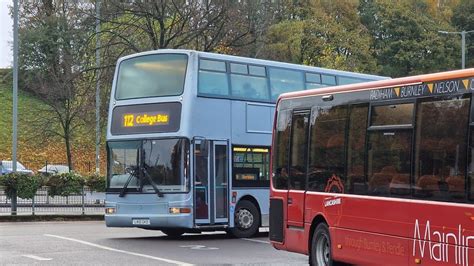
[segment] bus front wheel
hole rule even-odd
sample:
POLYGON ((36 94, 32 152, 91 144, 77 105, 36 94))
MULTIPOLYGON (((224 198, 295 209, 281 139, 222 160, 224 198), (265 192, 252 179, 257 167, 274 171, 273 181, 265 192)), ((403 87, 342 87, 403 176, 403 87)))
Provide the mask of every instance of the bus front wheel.
POLYGON ((332 266, 334 263, 332 257, 331 244, 331 240, 328 226, 324 223, 320 223, 316 228, 313 234, 311 245, 310 261, 310 265, 327 266, 332 266))
POLYGON ((230 229, 231 234, 238 238, 246 238, 255 235, 258 231, 260 223, 260 216, 257 208, 252 202, 245 200, 241 200, 237 205, 234 217, 234 227, 230 229))

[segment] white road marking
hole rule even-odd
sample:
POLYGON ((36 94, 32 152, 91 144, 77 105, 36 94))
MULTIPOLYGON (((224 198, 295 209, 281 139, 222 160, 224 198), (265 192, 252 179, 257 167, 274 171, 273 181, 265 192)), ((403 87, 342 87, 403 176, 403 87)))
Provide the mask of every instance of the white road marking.
POLYGON ((214 247, 207 247, 203 245, 183 245, 179 247, 186 248, 187 248, 199 250, 217 250, 220 248, 214 247))
POLYGON ((57 238, 71 241, 98 248, 110 251, 126 254, 150 259, 164 262, 172 264, 189 266, 194 265, 185 262, 167 259, 148 255, 132 252, 121 250, 100 245, 81 240, 55 235, 48 234, 44 234, 44 236, 57 238))
POLYGON ((23 255, 21 256, 25 257, 41 261, 48 261, 53 259, 51 258, 45 258, 33 255, 23 255))
POLYGON ((254 242, 267 244, 271 244, 271 242, 269 241, 259 240, 255 239, 241 238, 243 240, 254 242))

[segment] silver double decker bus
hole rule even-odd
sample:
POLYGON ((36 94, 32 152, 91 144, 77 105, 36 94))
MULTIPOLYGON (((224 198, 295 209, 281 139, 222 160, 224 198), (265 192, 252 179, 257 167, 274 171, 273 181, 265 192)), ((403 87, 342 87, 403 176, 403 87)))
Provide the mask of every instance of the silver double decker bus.
POLYGON ((269 226, 269 167, 272 125, 276 100, 281 93, 299 90, 384 79, 384 77, 248 58, 186 50, 157 50, 123 57, 118 60, 111 93, 107 131, 107 157, 108 161, 105 222, 108 227, 136 227, 161 231, 170 236, 178 236, 184 233, 214 230, 226 230, 238 237, 249 237, 255 234, 261 226, 269 226))

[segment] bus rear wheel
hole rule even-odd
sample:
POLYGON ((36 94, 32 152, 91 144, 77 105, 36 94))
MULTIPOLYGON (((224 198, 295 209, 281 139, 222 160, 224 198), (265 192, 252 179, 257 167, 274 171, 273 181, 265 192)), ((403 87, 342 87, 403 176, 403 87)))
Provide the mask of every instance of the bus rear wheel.
POLYGON ((169 237, 171 238, 175 238, 179 237, 185 233, 185 231, 181 229, 162 229, 161 231, 169 237))
POLYGON ((241 200, 237 205, 236 210, 234 216, 234 227, 229 230, 231 234, 238 238, 246 238, 255 235, 258 231, 260 223, 260 216, 257 208, 252 202, 245 200, 241 200))
POLYGON ((331 244, 331 240, 328 226, 324 223, 320 223, 316 228, 313 234, 311 245, 311 249, 309 261, 310 265, 327 266, 331 266, 335 264, 332 258, 331 244))

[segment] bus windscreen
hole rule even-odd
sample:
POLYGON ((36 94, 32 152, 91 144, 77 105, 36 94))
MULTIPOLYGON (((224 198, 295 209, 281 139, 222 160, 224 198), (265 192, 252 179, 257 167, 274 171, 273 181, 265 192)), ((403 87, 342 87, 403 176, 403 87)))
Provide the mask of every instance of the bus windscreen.
POLYGON ((141 56, 124 60, 120 63, 116 88, 115 99, 120 100, 149 97, 173 96, 180 95, 183 93, 187 62, 187 55, 181 54, 155 54, 141 56))
POLYGON ((187 192, 189 181, 189 140, 182 138, 177 139, 165 139, 137 141, 116 141, 108 143, 109 153, 109 165, 108 192, 117 191, 129 191, 149 193, 154 193, 158 190, 160 193, 181 192, 187 192))

